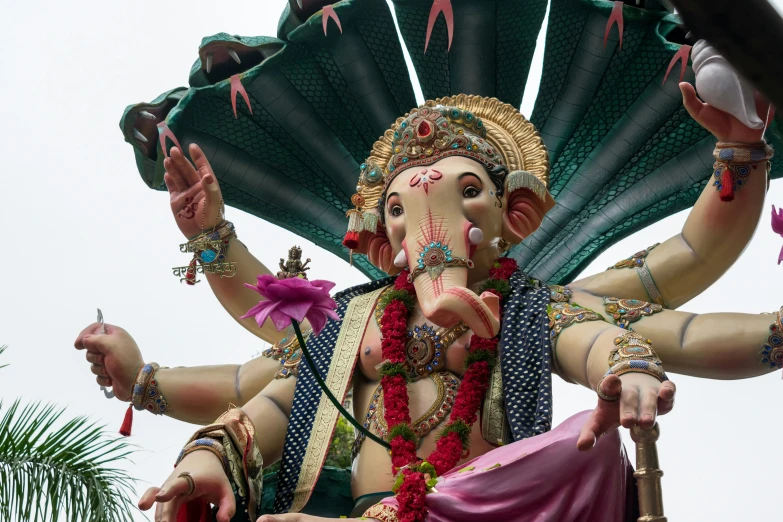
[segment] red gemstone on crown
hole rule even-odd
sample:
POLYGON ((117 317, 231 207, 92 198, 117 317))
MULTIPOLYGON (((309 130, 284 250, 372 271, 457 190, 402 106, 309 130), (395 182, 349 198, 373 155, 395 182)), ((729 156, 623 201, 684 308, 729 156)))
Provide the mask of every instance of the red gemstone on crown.
POLYGON ((430 136, 432 132, 432 127, 427 120, 422 120, 418 126, 417 131, 420 138, 426 138, 430 136))

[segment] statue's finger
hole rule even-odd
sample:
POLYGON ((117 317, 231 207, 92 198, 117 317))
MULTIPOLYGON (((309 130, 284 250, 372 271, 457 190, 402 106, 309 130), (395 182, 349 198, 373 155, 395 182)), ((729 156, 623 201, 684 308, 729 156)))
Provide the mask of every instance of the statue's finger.
POLYGON ((137 505, 142 511, 146 511, 154 504, 156 495, 160 488, 154 487, 149 487, 141 497, 137 505))
POLYGON ((111 387, 113 386, 113 382, 111 378, 103 376, 100 376, 96 377, 96 382, 101 386, 107 387, 111 387))
MULTIPOLYGON (((171 178, 178 192, 185 192, 189 186, 184 176, 184 173, 180 171, 179 165, 173 161, 173 157, 171 156, 168 158, 164 159, 164 168, 171 178)), ((179 150, 172 147, 170 155, 179 150)))
POLYGON ((216 517, 217 522, 230 522, 236 511, 236 504, 234 494, 226 482, 223 486, 220 497, 217 502, 218 510, 216 517))
MULTIPOLYGON (((167 189, 171 196, 177 196, 180 192, 172 176, 167 170, 164 174, 164 182, 167 188, 167 189)), ((163 162, 168 161, 167 159, 163 162)))
POLYGON ((168 480, 156 495, 156 501, 161 502, 167 502, 178 496, 183 496, 190 492, 191 487, 189 482, 186 478, 180 477, 176 477, 176 478, 168 480))
POLYGON ((74 347, 77 349, 85 349, 84 338, 88 336, 93 335, 99 330, 101 324, 97 322, 91 324, 87 327, 82 330, 77 337, 74 343, 74 347))
POLYGON ((108 374, 106 372, 106 368, 103 366, 94 364, 90 364, 90 371, 95 375, 103 377, 108 377, 108 374))
POLYGON ((676 391, 675 385, 670 381, 665 381, 662 385, 658 393, 658 400, 657 398, 658 405, 657 407, 659 416, 670 412, 673 409, 676 391))
POLYGON ((621 395, 620 404, 620 422, 623 427, 629 429, 636 425, 638 422, 640 399, 638 387, 630 387, 624 389, 621 395))
POLYGON ((188 188, 193 186, 200 181, 200 177, 196 170, 189 160, 185 157, 183 152, 177 148, 173 148, 170 153, 170 157, 177 166, 179 171, 185 180, 188 188))
POLYGON ((192 158, 199 173, 202 178, 208 174, 212 174, 212 170, 208 160, 202 150, 197 144, 194 143, 190 145, 189 150, 191 158, 192 158))
POLYGON ((101 354, 96 352, 86 351, 85 353, 85 357, 87 361, 96 365, 104 365, 104 356, 101 354))
POLYGON ((639 426, 644 429, 649 429, 654 425, 657 414, 658 396, 658 390, 652 388, 645 390, 640 399, 641 399, 639 421, 639 426))
POLYGON ((690 83, 682 82, 679 85, 683 98, 683 102, 684 106, 693 119, 700 123, 700 115, 706 106, 707 105, 698 99, 695 89, 690 83))
POLYGON ((162 503, 161 513, 162 517, 161 520, 165 522, 176 522, 178 519, 178 513, 181 505, 184 499, 181 497, 176 497, 171 500, 163 504, 162 503))

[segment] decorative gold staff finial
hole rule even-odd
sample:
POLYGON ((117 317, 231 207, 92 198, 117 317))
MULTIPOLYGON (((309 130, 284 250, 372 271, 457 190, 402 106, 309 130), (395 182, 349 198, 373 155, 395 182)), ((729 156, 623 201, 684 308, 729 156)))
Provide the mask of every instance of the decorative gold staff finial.
POLYGON ((661 483, 663 472, 660 468, 656 444, 660 434, 659 426, 657 422, 652 428, 644 429, 636 426, 631 429, 631 437, 636 445, 636 460, 637 468, 633 477, 637 479, 640 516, 636 522, 666 522, 667 518, 663 514, 663 507, 661 483))
POLYGON ((301 260, 302 251, 299 246, 293 246, 289 249, 287 262, 281 258, 279 264, 281 271, 277 273, 277 278, 282 280, 283 279, 298 277, 298 278, 307 279, 306 271, 309 270, 308 264, 310 263, 311 259, 307 258, 303 264, 301 260))

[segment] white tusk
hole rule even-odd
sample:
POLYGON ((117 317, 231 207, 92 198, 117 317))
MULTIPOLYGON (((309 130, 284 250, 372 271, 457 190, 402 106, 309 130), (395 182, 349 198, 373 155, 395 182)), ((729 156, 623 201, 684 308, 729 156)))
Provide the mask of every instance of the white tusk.
POLYGON ((139 131, 137 129, 133 129, 133 134, 136 139, 143 143, 148 143, 148 141, 146 137, 139 131))
POLYGON ((234 49, 228 47, 227 51, 230 56, 237 64, 241 64, 241 61, 238 55, 234 49))
POLYGON ((407 255, 404 249, 402 249, 395 258, 394 263, 395 267, 403 268, 407 267, 408 263, 407 259, 407 255))
POLYGON ((206 58, 206 72, 210 74, 211 70, 213 63, 213 54, 209 53, 206 58))
POLYGON ((157 119, 155 115, 147 111, 140 111, 139 114, 142 118, 149 120, 153 120, 153 121, 157 119))
POLYGON ((480 244, 484 237, 483 231, 479 227, 474 227, 469 230, 468 237, 471 245, 475 245, 480 244))

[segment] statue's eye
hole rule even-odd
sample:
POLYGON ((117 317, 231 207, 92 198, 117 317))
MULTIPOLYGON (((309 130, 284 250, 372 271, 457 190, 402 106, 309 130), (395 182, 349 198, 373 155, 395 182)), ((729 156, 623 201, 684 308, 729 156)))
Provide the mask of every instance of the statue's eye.
POLYGON ((474 186, 470 185, 466 187, 465 187, 463 191, 463 197, 466 198, 474 198, 478 196, 480 194, 481 190, 474 186))
POLYGON ((391 215, 395 217, 402 215, 403 211, 402 207, 399 205, 394 205, 390 210, 390 215, 391 215))

